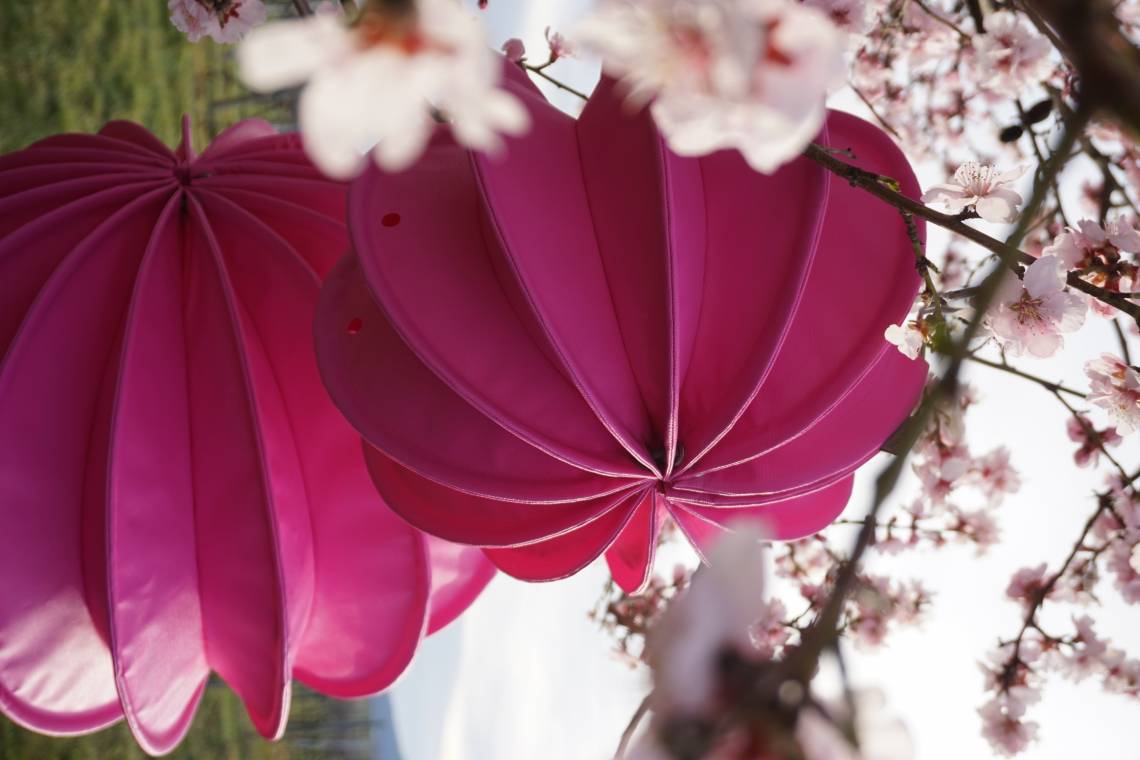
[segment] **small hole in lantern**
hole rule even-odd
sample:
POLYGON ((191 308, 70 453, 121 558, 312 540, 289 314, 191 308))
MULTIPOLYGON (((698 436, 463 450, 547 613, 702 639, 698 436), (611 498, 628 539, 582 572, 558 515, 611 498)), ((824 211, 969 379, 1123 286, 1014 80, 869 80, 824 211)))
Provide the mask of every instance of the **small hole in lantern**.
POLYGON ((355 318, 350 321, 346 327, 346 332, 350 335, 355 335, 359 333, 363 325, 361 318, 355 318))
POLYGON ((399 224, 401 220, 401 216, 397 213, 386 213, 381 219, 382 226, 387 227, 393 227, 399 224))

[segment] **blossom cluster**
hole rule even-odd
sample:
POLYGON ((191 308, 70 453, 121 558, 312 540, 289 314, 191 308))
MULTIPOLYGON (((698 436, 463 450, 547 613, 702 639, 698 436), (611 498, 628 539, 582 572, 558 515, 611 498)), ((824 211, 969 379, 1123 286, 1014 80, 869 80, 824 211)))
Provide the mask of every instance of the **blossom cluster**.
POLYGON ((811 684, 795 677, 794 650, 788 649, 788 624, 781 621, 784 611, 782 604, 766 596, 765 557, 759 535, 744 531, 725 534, 713 549, 709 565, 694 576, 689 587, 673 599, 646 633, 645 659, 652 669, 654 687, 647 704, 653 713, 648 728, 625 756, 631 760, 664 760, 671 757, 707 757, 770 760, 797 757, 807 760, 903 760, 910 756, 910 741, 900 723, 889 716, 880 693, 859 691, 847 701, 832 704, 811 694, 811 684), (848 732, 853 730, 859 741, 855 745, 848 732))
POLYGON ((737 148, 756 170, 769 173, 798 154, 818 132, 824 120, 826 91, 842 83, 844 75, 844 34, 831 20, 838 17, 854 24, 860 13, 851 12, 863 3, 797 3, 790 0, 657 0, 641 3, 607 0, 577 32, 582 45, 601 54, 606 68, 621 79, 633 101, 650 102, 654 119, 674 151, 682 155, 703 155, 722 148, 737 148), (811 6, 824 6, 830 14, 811 6))
MULTIPOLYGON (((930 593, 919 580, 901 580, 860 570, 856 575, 855 588, 843 608, 837 629, 864 650, 884 645, 890 633, 900 627, 918 624, 932 600, 930 593)), ((778 547, 775 551, 774 575, 794 588, 804 603, 804 609, 793 618, 783 621, 783 631, 764 631, 764 639, 775 653, 781 652, 783 647, 796 645, 799 635, 822 610, 832 591, 836 572, 845 560, 844 552, 836 547, 840 537, 832 533, 825 533, 778 547)), ((775 611, 784 614, 784 605, 778 602, 775 611)))
POLYGON ((262 0, 168 0, 171 21, 177 29, 185 34, 192 43, 208 37, 218 43, 229 44, 236 43, 254 28, 264 23, 267 18, 267 10, 262 0))
POLYGON ((1083 537, 1076 553, 1059 572, 1050 573, 1044 563, 1017 571, 1005 593, 1022 607, 1025 622, 1017 638, 1000 644, 982 667, 989 698, 979 710, 983 723, 983 734, 998 753, 1008 757, 1026 750, 1039 735, 1040 725, 1027 717, 1028 709, 1039 701, 1047 677, 1052 673, 1076 682, 1097 677, 1107 692, 1140 698, 1140 661, 1095 632, 1095 621, 1087 612, 1071 616, 1072 632, 1049 631, 1040 620, 1040 609, 1048 602, 1063 602, 1086 608, 1096 603, 1095 587, 1100 578, 1100 562, 1115 576, 1115 585, 1125 602, 1140 603, 1140 575, 1137 571, 1137 547, 1140 543, 1140 504, 1133 489, 1115 482, 1102 498, 1102 509, 1090 532, 1083 537))
POLYGON ((692 571, 684 565, 676 565, 669 580, 658 574, 653 575, 645 588, 636 594, 626 594, 613 582, 608 583, 589 617, 614 638, 615 654, 633 668, 645 662, 645 636, 657 622, 670 602, 688 585, 692 571))

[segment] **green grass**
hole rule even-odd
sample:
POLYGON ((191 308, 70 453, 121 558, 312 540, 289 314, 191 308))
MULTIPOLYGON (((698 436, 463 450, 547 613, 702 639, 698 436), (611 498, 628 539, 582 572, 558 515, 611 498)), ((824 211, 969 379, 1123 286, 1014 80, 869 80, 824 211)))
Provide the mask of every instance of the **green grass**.
MULTIPOLYGON (((261 738, 252 726, 239 699, 219 681, 214 680, 207 689, 188 735, 169 757, 178 760, 321 760, 370 756, 363 748, 369 745, 369 715, 367 703, 358 701, 347 702, 330 699, 295 684, 288 731, 281 742, 271 743, 261 738), (360 744, 356 749, 350 746, 354 741, 360 744)), ((135 744, 124 722, 94 734, 71 738, 47 737, 30 732, 0 717, 0 757, 4 760, 147 760, 147 755, 135 744)))
POLYGON ((170 24, 165 0, 0 0, 0 152, 9 152, 50 134, 69 131, 95 131, 110 119, 130 119, 146 126, 170 145, 178 144, 182 113, 192 116, 199 151, 210 137, 235 120, 262 108, 262 104, 242 100, 246 93, 235 79, 230 50, 207 39, 193 45, 170 24), (211 105, 236 98, 243 101, 238 107, 222 106, 211 109, 211 105))

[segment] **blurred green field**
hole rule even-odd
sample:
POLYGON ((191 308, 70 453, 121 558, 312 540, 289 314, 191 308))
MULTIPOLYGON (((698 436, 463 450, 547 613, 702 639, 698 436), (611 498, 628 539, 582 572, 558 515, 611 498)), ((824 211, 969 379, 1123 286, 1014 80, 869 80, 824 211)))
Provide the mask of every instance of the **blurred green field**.
MULTIPOLYGON (((372 756, 371 721, 367 703, 332 700, 295 684, 288 730, 281 742, 269 743, 256 733, 237 697, 219 681, 212 680, 197 711, 193 726, 182 744, 168 756, 177 760, 327 760, 331 758, 368 758, 372 756)), ((138 748, 123 722, 103 731, 83 737, 65 738, 43 736, 27 731, 0 716, 0 757, 4 760, 145 760, 148 756, 138 748)))
POLYGON ((193 45, 169 23, 166 0, 0 0, 0 152, 12 151, 49 134, 66 131, 95 131, 109 119, 131 119, 148 127, 170 145, 178 141, 182 113, 191 115, 195 128, 195 141, 200 150, 207 138, 239 118, 264 109, 264 101, 251 101, 236 80, 229 50, 206 39, 193 45))

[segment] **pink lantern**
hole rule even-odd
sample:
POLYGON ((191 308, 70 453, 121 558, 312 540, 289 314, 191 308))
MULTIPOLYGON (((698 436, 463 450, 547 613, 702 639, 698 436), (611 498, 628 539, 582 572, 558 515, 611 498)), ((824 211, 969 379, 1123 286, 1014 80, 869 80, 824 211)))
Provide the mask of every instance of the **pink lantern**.
POLYGON ((494 572, 478 551, 428 538, 388 511, 367 478, 357 436, 334 409, 321 385, 309 337, 321 280, 346 246, 343 186, 324 179, 305 161, 296 136, 279 135, 265 122, 246 120, 226 132, 195 158, 186 135, 175 153, 134 123, 111 122, 97 135, 61 135, 0 159, 0 580, 0 709, 31 730, 64 735, 92 731, 125 717, 141 746, 152 754, 168 751, 184 736, 211 670, 221 675, 243 700, 258 731, 274 738, 284 730, 292 678, 334 697, 362 696, 384 689, 406 668, 421 637, 445 625, 471 602, 494 572))
MULTIPOLYGON (((414 525, 447 540, 482 546, 499 569, 524 580, 549 580, 572 575, 604 552, 615 580, 628 591, 645 584, 664 519, 669 515, 699 550, 735 520, 757 520, 778 540, 806 536, 829 524, 847 504, 855 472, 915 407, 927 367, 904 357, 883 339, 884 328, 905 318, 919 287, 913 249, 899 213, 801 157, 769 177, 755 172, 734 151, 687 159, 669 152, 646 112, 632 113, 604 78, 577 121, 552 107, 513 66, 507 86, 527 103, 533 128, 498 157, 466 153, 442 129, 413 170, 389 176, 372 167, 353 185, 349 197, 349 226, 356 255, 339 264, 324 285, 316 326, 320 370, 333 399, 369 444, 366 457, 374 480, 390 506, 414 525)), ((832 112, 819 141, 852 151, 861 167, 897 178, 912 197, 919 189, 904 156, 880 130, 850 115, 832 112)))

